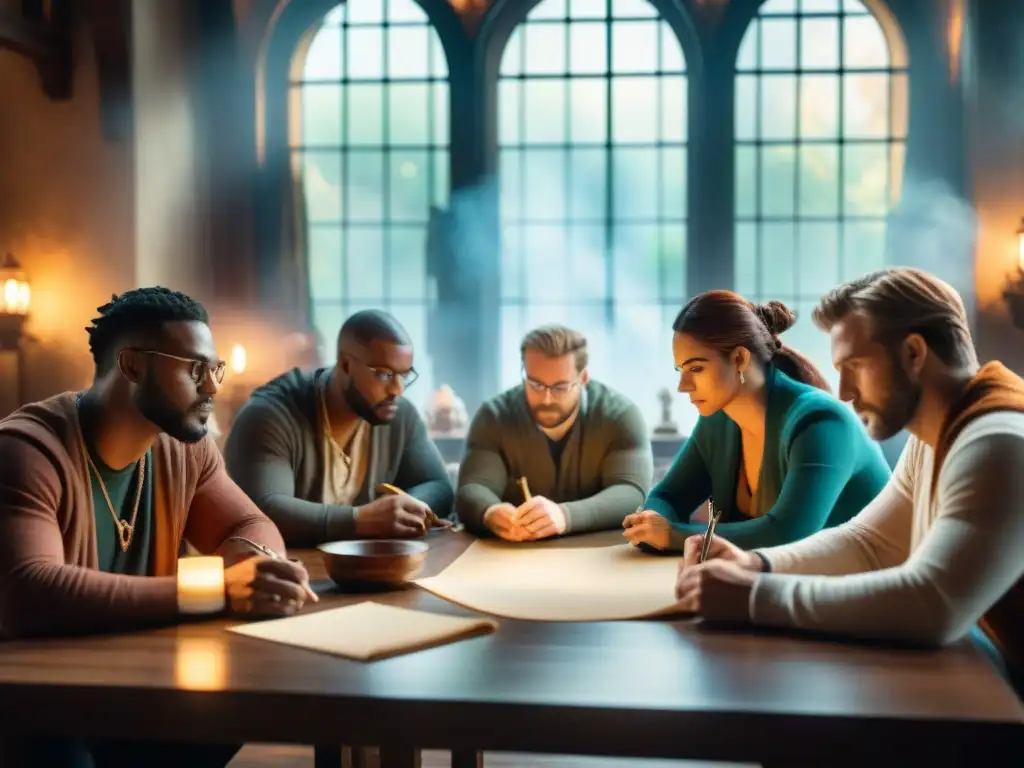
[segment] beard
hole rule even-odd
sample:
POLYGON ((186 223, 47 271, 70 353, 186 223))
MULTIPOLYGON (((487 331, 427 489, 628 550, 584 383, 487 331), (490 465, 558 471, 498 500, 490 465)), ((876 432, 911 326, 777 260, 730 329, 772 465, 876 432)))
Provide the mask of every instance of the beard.
POLYGON ((209 397, 202 399, 187 411, 183 412, 171 404, 161 390, 153 383, 152 379, 147 379, 140 386, 135 395, 135 405, 142 415, 164 433, 183 443, 197 443, 206 437, 208 433, 207 423, 209 416, 195 411, 196 407, 209 401, 209 397))
POLYGON ((880 405, 861 404, 855 409, 861 417, 871 438, 880 442, 890 439, 907 426, 913 418, 919 406, 922 394, 921 387, 913 383, 904 370, 898 358, 894 355, 890 362, 891 374, 890 388, 880 405), (869 420, 863 418, 869 413, 875 417, 869 420))
POLYGON ((389 423, 394 419, 394 415, 385 417, 378 413, 377 409, 395 402, 394 398, 389 397, 375 404, 371 404, 356 387, 354 381, 350 379, 348 387, 343 391, 346 401, 351 411, 372 426, 377 426, 389 423))
POLYGON ((574 415, 578 404, 574 403, 572 406, 558 406, 553 404, 547 405, 529 406, 531 414, 535 422, 540 426, 546 429, 555 429, 562 425, 574 415))

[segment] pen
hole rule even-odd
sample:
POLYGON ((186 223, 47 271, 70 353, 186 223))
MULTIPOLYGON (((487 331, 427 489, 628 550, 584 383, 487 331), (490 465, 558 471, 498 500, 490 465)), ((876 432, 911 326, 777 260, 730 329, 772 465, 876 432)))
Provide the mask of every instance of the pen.
POLYGON ((524 502, 532 500, 532 497, 528 483, 526 476, 519 478, 518 483, 522 491, 524 498, 524 502))
POLYGON ((708 528, 704 536, 699 560, 698 563, 704 563, 707 558, 713 538, 716 526, 721 514, 721 510, 715 511, 713 505, 712 499, 708 498, 708 528))
MULTIPOLYGON (((462 530, 461 524, 456 525, 453 521, 439 518, 433 511, 428 508, 427 521, 429 524, 425 527, 439 527, 450 531, 457 532, 462 530)), ((410 495, 396 486, 388 483, 379 483, 376 487, 377 492, 381 494, 390 494, 404 496, 410 495)))
MULTIPOLYGON (((278 553, 266 546, 241 536, 231 536, 228 540, 238 541, 248 545, 272 559, 280 560, 284 558, 278 553)), ((305 591, 310 600, 314 602, 318 602, 319 598, 311 588, 308 582, 302 584, 305 591)))

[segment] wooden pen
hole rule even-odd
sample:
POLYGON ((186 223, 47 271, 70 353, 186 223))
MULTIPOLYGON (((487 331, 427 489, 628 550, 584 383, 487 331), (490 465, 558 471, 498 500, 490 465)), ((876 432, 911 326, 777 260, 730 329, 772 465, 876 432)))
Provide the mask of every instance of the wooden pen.
POLYGON ((519 478, 518 483, 523 495, 524 499, 524 503, 529 501, 532 499, 532 495, 530 491, 527 479, 525 476, 519 478))

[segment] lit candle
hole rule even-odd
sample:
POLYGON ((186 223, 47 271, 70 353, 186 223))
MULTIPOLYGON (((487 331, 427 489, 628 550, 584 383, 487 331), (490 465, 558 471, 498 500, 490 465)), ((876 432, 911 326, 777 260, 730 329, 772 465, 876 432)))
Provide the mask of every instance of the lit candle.
POLYGON ((230 365, 232 374, 237 376, 243 374, 247 367, 247 354, 245 348, 240 344, 235 344, 231 350, 230 365))
POLYGON ((194 614, 215 613, 225 609, 224 565, 222 556, 199 556, 179 559, 177 577, 177 596, 179 610, 183 613, 194 614))
POLYGON ((231 375, 226 383, 225 400, 227 411, 224 422, 229 429, 235 415, 248 399, 250 388, 246 386, 245 375, 248 365, 247 352, 244 346, 240 344, 234 344, 230 353, 229 366, 231 375))

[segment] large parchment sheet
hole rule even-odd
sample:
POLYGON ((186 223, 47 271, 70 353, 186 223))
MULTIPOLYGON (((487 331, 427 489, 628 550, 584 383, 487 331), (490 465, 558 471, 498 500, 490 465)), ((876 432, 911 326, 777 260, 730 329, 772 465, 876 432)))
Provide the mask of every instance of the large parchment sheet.
POLYGON ((442 598, 471 609, 505 618, 545 621, 597 621, 634 619, 676 613, 674 593, 679 557, 645 554, 623 540, 621 532, 611 532, 617 535, 593 534, 536 544, 486 540, 477 541, 438 575, 415 580, 418 585, 442 598))

